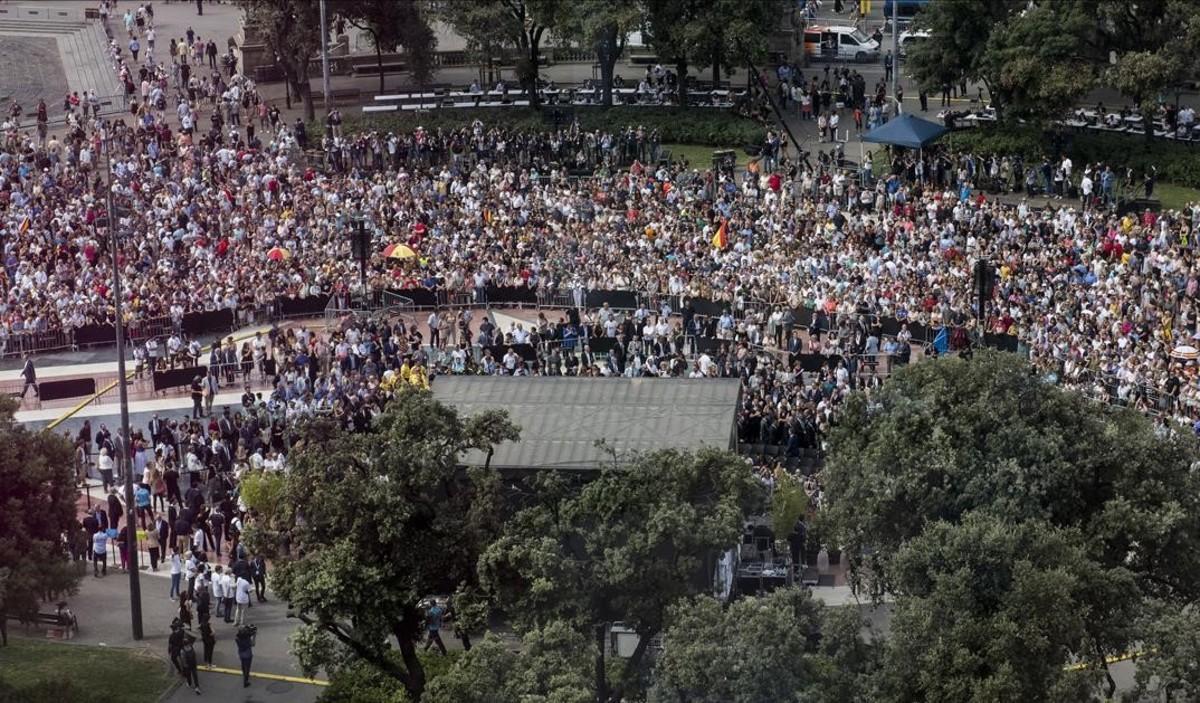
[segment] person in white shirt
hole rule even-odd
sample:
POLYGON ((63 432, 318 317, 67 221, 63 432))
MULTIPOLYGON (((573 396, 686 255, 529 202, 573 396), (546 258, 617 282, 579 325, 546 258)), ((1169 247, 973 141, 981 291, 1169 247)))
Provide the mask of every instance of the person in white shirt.
POLYGON ((194 550, 201 552, 207 551, 206 536, 202 528, 197 526, 193 534, 192 546, 194 550))
POLYGON ((227 569, 222 575, 222 587, 226 597, 224 603, 224 607, 223 611, 219 611, 218 616, 228 623, 232 623, 233 606, 236 593, 236 578, 231 569, 227 569))
POLYGON ((225 602, 228 597, 225 587, 225 582, 222 565, 217 565, 214 570, 215 572, 212 579, 212 597, 215 603, 215 611, 218 617, 224 612, 225 602))
POLYGON ((174 599, 179 596, 180 590, 180 584, 183 571, 182 561, 177 549, 172 548, 170 560, 171 588, 170 588, 169 599, 174 599))
POLYGON ((236 615, 234 620, 234 624, 239 627, 245 624, 245 616, 250 604, 250 599, 249 595, 253 586, 246 578, 239 576, 236 581, 235 589, 236 609, 236 615))
POLYGON ((184 566, 184 573, 187 580, 187 591, 189 595, 193 592, 194 584, 198 568, 198 563, 194 554, 192 554, 187 559, 184 566))
POLYGON ((430 348, 437 348, 440 342, 439 327, 440 319, 437 312, 433 311, 427 318, 427 324, 430 332, 429 341, 430 348))

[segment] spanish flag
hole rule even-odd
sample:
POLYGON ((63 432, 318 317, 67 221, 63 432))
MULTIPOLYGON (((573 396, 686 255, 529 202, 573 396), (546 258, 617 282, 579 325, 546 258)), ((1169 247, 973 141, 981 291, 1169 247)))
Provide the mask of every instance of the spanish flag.
POLYGON ((21 222, 19 226, 19 234, 25 234, 29 229, 31 225, 31 220, 29 216, 25 216, 21 222))
POLYGON ((727 226, 727 220, 723 219, 712 239, 712 245, 719 249, 724 249, 728 245, 727 226))

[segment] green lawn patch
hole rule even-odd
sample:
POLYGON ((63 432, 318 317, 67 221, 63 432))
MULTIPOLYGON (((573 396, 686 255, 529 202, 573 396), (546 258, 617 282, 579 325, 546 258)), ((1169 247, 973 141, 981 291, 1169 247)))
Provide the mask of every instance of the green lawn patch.
POLYGON ((712 168, 712 155, 715 150, 726 148, 734 150, 737 155, 737 168, 744 168, 748 162, 749 158, 739 144, 725 147, 693 144, 667 143, 662 145, 662 149, 670 151, 672 161, 676 161, 686 157, 690 167, 702 171, 712 168))
POLYGON ((174 681, 163 660, 137 650, 48 642, 11 636, 8 647, 0 647, 0 702, 45 703, 154 703, 174 681))
POLYGON ((1157 183, 1155 187, 1154 196, 1161 200, 1164 209, 1181 209, 1192 203, 1200 203, 1200 189, 1187 187, 1169 183, 1157 183))
POLYGON ((1009 156, 1021 154, 1030 164, 1046 155, 1053 159, 1066 152, 1071 158, 1077 173, 1088 163, 1106 163, 1123 175, 1125 168, 1132 168, 1138 181, 1152 166, 1157 168, 1159 181, 1189 188, 1200 188, 1200 145, 1162 139, 1147 140, 1142 134, 1108 133, 1095 131, 1043 130, 1035 126, 1000 125, 953 132, 943 137, 957 151, 970 151, 981 155, 1000 154, 1009 156))

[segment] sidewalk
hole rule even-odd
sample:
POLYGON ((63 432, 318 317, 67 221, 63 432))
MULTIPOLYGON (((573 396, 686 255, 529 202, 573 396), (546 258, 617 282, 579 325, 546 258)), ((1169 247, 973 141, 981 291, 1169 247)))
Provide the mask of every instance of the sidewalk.
MULTIPOLYGON (((67 601, 81 623, 74 644, 147 648, 165 658, 170 623, 177 613, 177 601, 168 597, 170 586, 169 570, 160 566, 159 572, 139 571, 144 637, 140 642, 132 638, 128 574, 110 566, 107 576, 94 578, 89 564, 79 593, 67 601)), ((286 617, 286 606, 268 593, 268 602, 252 604, 246 621, 258 626, 252 673, 272 676, 253 678, 252 686, 245 691, 260 696, 270 686, 282 683, 274 688, 306 696, 287 700, 314 700, 320 686, 307 683, 288 650, 287 639, 299 623, 286 617), (300 693, 311 688, 310 694, 300 693)), ((217 640, 214 652, 214 666, 229 670, 235 674, 200 669, 201 687, 211 698, 216 690, 228 691, 229 687, 219 682, 217 690, 205 682, 227 680, 236 684, 231 693, 241 692, 240 665, 234 643, 235 625, 225 623, 214 614, 211 622, 217 640)), ((194 699, 195 695, 186 689, 182 692, 194 699)), ((230 700, 251 700, 242 695, 230 700)), ((191 633, 199 637, 194 623, 191 633)))

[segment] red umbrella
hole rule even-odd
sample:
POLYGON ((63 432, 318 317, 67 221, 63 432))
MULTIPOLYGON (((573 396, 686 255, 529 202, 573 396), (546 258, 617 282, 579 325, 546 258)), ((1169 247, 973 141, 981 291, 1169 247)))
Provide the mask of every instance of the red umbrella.
POLYGON ((286 249, 278 246, 271 249, 267 253, 268 260, 275 261, 281 261, 291 257, 291 253, 286 249))

